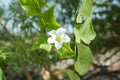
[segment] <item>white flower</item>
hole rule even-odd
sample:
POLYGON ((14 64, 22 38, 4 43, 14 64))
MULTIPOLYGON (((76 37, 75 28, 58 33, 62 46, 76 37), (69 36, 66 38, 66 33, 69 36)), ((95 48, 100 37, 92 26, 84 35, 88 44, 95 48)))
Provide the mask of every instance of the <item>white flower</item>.
POLYGON ((49 33, 48 31, 48 35, 50 35, 50 36, 47 41, 49 43, 54 43, 55 44, 55 48, 58 49, 60 49, 62 46, 63 42, 70 42, 70 40, 69 36, 65 34, 65 29, 63 28, 58 28, 60 29, 50 31, 49 33))

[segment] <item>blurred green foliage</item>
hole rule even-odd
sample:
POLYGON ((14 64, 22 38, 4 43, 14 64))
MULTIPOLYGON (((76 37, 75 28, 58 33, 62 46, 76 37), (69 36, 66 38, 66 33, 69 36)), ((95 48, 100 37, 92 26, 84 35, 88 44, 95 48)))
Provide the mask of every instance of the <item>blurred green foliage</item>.
MULTIPOLYGON (((12 69, 18 72, 19 73, 21 73, 22 63, 25 62, 28 68, 34 69, 34 67, 41 69, 42 66, 45 66, 49 71, 49 66, 59 60, 54 53, 54 50, 49 56, 45 50, 41 49, 35 49, 33 52, 31 49, 33 42, 37 40, 34 36, 40 35, 38 34, 42 32, 41 31, 38 27, 37 22, 39 20, 38 17, 34 16, 35 17, 27 17, 25 13, 20 6, 20 5, 17 0, 11 1, 9 3, 5 3, 5 1, 1 0, 0 7, 0 22, 1 24, 3 20, 5 23, 6 24, 0 25, 0 48, 1 50, 5 50, 6 55, 6 59, 0 58, 0 66, 3 66, 4 72, 5 72, 7 66, 9 65, 11 69, 12 69), (8 5, 7 6, 7 7, 4 6, 8 5)), ((90 48, 91 48, 94 54, 103 53, 108 50, 118 47, 120 47, 120 4, 119 6, 120 2, 119 0, 101 0, 97 1, 98 2, 94 4, 93 16, 92 17, 93 21, 93 25, 97 34, 97 35, 94 41, 90 44, 90 48)), ((52 4, 51 2, 55 3, 55 14, 59 14, 57 15, 55 15, 58 22, 59 22, 63 25, 67 24, 74 25, 75 16, 73 15, 77 13, 76 12, 78 5, 81 4, 81 0, 79 4, 79 0, 57 0, 49 1, 51 0, 46 0, 48 6, 52 4)), ((39 8, 35 8, 38 9, 43 6, 40 6, 38 5, 39 8)), ((31 7, 29 11, 31 11, 32 13, 31 7)), ((68 25, 67 30, 69 27, 68 25)), ((74 28, 72 27, 71 27, 72 29, 74 28)), ((72 33, 71 36, 73 36, 72 33)), ((58 25, 56 22, 55 23, 58 25)), ((42 0, 38 0, 40 1, 42 0)))

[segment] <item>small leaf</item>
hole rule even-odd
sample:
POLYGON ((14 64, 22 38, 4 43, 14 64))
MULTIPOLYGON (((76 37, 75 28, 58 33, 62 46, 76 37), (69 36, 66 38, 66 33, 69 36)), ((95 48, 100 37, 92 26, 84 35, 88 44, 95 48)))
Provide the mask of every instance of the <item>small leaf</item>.
POLYGON ((75 57, 76 54, 75 53, 70 47, 70 45, 66 43, 64 43, 62 47, 62 49, 61 47, 58 51, 57 49, 58 57, 63 58, 70 58, 75 57))
POLYGON ((46 43, 48 38, 47 35, 43 34, 41 34, 37 36, 37 40, 33 43, 32 47, 32 51, 33 50, 41 48, 39 47, 41 43, 42 44, 46 43))
POLYGON ((52 46, 51 44, 42 44, 38 47, 45 50, 49 53, 50 53, 52 46))
POLYGON ((77 15, 76 22, 78 23, 82 23, 82 17, 80 13, 77 15))
POLYGON ((73 71, 69 69, 66 69, 65 71, 68 76, 71 80, 80 80, 80 77, 73 71))
POLYGON ((90 48, 82 44, 77 44, 78 54, 77 59, 74 66, 75 70, 81 75, 85 73, 88 68, 89 68, 93 61, 93 56, 91 50, 89 49, 90 48))

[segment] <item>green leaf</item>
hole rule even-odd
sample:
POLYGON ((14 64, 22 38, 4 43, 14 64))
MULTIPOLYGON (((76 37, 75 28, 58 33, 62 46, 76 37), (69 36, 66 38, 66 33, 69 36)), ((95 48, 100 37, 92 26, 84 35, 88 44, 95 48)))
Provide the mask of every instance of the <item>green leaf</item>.
POLYGON ((51 44, 41 44, 39 47, 42 49, 46 50, 49 54, 50 53, 52 46, 51 44))
POLYGON ((74 27, 74 31, 76 39, 76 43, 80 43, 80 39, 81 40, 87 44, 91 44, 89 43, 95 38, 96 34, 92 26, 92 23, 89 17, 84 24, 77 26, 74 27))
POLYGON ((93 4, 92 0, 82 0, 82 5, 80 11, 77 16, 76 21, 76 23, 81 23, 82 21, 82 17, 86 19, 85 23, 80 24, 76 24, 74 30, 75 35, 76 39, 76 43, 80 43, 80 39, 81 40, 87 44, 90 44, 91 40, 93 40, 95 38, 96 34, 94 31, 93 27, 92 26, 91 15, 92 17, 92 8, 93 4))
POLYGON ((37 36, 38 39, 34 42, 32 46, 32 50, 39 49, 43 49, 47 51, 49 53, 51 51, 52 45, 48 44, 46 44, 48 37, 48 36, 44 34, 41 34, 37 36))
POLYGON ((93 4, 92 0, 82 0, 82 4, 79 14, 82 16, 87 18, 91 17, 92 13, 92 8, 93 4))
POLYGON ((22 7, 26 12, 27 15, 30 16, 35 16, 40 15, 41 11, 41 8, 46 4, 42 1, 44 0, 19 0, 20 3, 22 7))
POLYGON ((96 34, 93 28, 92 23, 90 19, 91 18, 87 19, 87 20, 80 29, 81 36, 81 40, 85 42, 87 44, 89 44, 91 41, 92 40, 95 38, 96 34))
POLYGON ((2 69, 0 67, 0 80, 2 80, 2 69))
POLYGON ((39 22, 40 27, 42 27, 46 28, 47 31, 52 31, 50 30, 56 29, 60 27, 60 24, 55 20, 54 15, 54 6, 51 7, 46 11, 42 14, 44 15, 41 15, 39 22))
POLYGON ((80 78, 73 70, 67 69, 65 71, 68 76, 71 80, 80 80, 80 78))
POLYGON ((44 34, 41 34, 37 36, 37 40, 33 43, 32 48, 32 50, 39 49, 41 44, 43 44, 47 42, 48 36, 44 34))
POLYGON ((58 51, 57 49, 58 57, 63 58, 70 58, 75 57, 76 53, 70 48, 70 44, 64 43, 62 47, 62 49, 61 47, 58 51))
POLYGON ((88 68, 89 68, 93 61, 93 56, 91 50, 89 49, 90 48, 82 44, 77 44, 78 53, 77 60, 75 62, 74 67, 77 72, 81 75, 85 73, 88 68))

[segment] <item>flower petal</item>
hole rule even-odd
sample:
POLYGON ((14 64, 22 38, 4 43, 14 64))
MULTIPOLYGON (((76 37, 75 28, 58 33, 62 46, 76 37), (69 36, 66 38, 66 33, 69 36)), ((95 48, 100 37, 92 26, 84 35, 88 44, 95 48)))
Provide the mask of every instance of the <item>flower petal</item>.
POLYGON ((68 35, 64 34, 63 39, 62 41, 65 42, 70 42, 70 39, 68 35))
POLYGON ((55 48, 58 49, 60 49, 62 47, 62 43, 58 43, 56 40, 55 44, 55 48))
POLYGON ((59 28, 59 30, 58 28, 56 32, 57 36, 64 34, 65 34, 65 29, 63 28, 59 28))
POLYGON ((56 31, 54 30, 51 31, 47 33, 47 34, 51 36, 55 36, 56 35, 56 31))
POLYGON ((55 43, 55 37, 49 37, 47 41, 49 43, 55 43))

